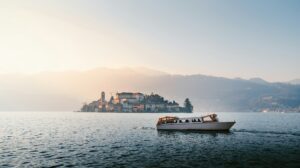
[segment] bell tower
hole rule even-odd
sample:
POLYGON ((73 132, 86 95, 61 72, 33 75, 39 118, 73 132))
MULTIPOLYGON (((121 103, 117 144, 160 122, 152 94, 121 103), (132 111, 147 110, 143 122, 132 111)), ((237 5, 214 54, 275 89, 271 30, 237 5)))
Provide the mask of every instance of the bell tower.
POLYGON ((103 104, 105 101, 105 92, 103 90, 101 93, 101 100, 103 104))
POLYGON ((106 112, 106 106, 105 93, 103 90, 101 93, 101 100, 100 104, 101 106, 101 110, 102 112, 106 112))

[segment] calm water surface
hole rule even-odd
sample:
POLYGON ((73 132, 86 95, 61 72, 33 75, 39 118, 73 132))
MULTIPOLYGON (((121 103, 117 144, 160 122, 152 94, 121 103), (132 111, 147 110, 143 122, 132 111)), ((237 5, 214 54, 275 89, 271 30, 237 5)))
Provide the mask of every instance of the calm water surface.
MULTIPOLYGON (((300 167, 300 114, 290 113, 218 113, 221 120, 236 120, 237 122, 229 133, 170 132, 155 130, 156 118, 165 114, 134 114, 100 113, 56 112, 0 112, 0 167, 300 167)), ((186 116, 186 114, 175 114, 179 116, 186 116)))

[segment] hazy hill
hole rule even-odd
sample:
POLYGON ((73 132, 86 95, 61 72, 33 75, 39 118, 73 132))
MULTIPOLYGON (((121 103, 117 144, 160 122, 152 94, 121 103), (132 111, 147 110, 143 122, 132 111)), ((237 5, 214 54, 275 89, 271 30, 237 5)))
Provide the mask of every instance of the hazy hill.
POLYGON ((298 85, 300 85, 300 79, 295 79, 290 81, 287 83, 298 85))
POLYGON ((46 72, 34 75, 0 75, 0 111, 11 110, 74 110, 79 109, 83 102, 88 102, 98 99, 102 90, 106 92, 108 98, 110 94, 123 91, 137 91, 147 93, 155 92, 171 100, 173 99, 179 102, 183 102, 184 98, 189 97, 194 105, 196 111, 259 111, 266 108, 273 109, 288 109, 300 107, 300 86, 280 83, 270 83, 258 78, 248 80, 223 78, 203 75, 172 75, 162 72, 144 68, 127 68, 117 69, 99 68, 94 70, 84 71, 52 72, 46 72))
POLYGON ((270 83, 260 78, 252 78, 250 79, 249 80, 249 81, 259 84, 270 84, 270 83))

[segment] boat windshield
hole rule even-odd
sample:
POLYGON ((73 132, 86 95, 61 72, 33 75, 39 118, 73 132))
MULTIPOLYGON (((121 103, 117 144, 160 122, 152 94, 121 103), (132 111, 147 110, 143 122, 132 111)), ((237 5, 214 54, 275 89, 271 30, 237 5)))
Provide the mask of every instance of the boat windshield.
POLYGON ((218 119, 216 114, 210 114, 208 115, 200 117, 202 118, 202 121, 207 122, 218 122, 218 119))

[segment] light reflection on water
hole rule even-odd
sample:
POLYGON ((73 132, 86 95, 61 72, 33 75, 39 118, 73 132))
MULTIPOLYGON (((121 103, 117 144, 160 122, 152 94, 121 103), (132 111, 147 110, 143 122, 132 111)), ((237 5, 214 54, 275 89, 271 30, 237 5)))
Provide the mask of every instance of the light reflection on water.
MULTIPOLYGON (((229 133, 206 132, 156 131, 155 126, 158 117, 165 114, 137 114, 99 113, 53 112, 0 112, 0 167, 81 167, 188 167, 197 167, 201 166, 216 167, 251 167, 255 166, 286 167, 299 167, 300 163, 300 114, 284 113, 218 113, 221 120, 236 120, 237 122, 229 133)), ((179 116, 188 116, 185 114, 173 114, 179 116)), ((198 115, 194 113, 189 115, 198 115)))

